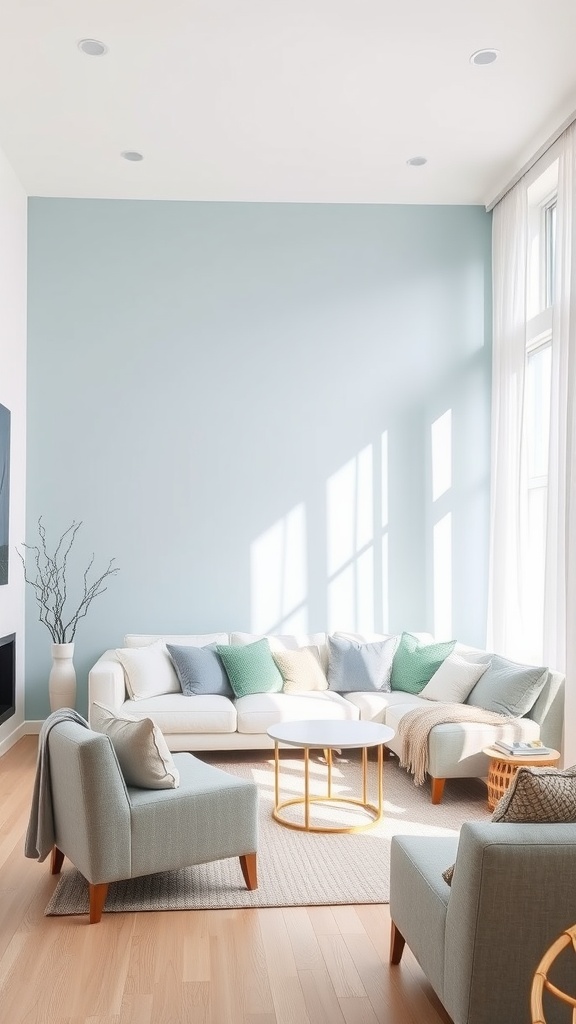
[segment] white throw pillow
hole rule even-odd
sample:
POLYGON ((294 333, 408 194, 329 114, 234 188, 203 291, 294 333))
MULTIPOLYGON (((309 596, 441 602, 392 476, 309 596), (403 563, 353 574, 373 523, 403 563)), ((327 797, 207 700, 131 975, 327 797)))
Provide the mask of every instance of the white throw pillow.
POLYGON ((283 678, 283 691, 289 693, 328 690, 328 681, 321 667, 319 649, 315 645, 294 650, 273 651, 272 656, 283 678))
POLYGON ((470 662, 460 655, 452 653, 443 662, 420 693, 420 697, 435 701, 464 703, 478 680, 489 666, 489 662, 480 664, 470 662))
POLYGON ((119 714, 99 702, 93 702, 93 708, 97 709, 92 715, 92 720, 95 730, 109 736, 116 753, 121 770, 127 785, 148 789, 159 789, 178 788, 180 781, 179 774, 161 730, 149 717, 139 719, 123 713, 119 714))
POLYGON ((125 670, 127 690, 134 701, 168 693, 178 693, 182 691, 172 662, 169 656, 164 642, 160 641, 141 648, 126 648, 116 649, 115 654, 125 670))

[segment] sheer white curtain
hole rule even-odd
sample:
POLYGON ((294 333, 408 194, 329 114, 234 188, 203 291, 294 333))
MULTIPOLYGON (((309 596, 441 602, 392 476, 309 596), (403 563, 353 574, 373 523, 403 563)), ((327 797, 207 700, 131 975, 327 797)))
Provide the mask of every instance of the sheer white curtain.
POLYGON ((528 210, 527 189, 523 179, 500 202, 493 212, 493 325, 491 509, 488 627, 488 648, 521 661, 523 654, 524 623, 523 599, 523 565, 522 552, 527 526, 525 500, 527 466, 522 438, 524 417, 528 259, 528 210))
POLYGON ((544 620, 544 657, 547 664, 567 673, 564 755, 565 764, 576 764, 576 125, 572 125, 559 140, 559 168, 558 177, 556 266, 553 322, 550 445, 549 459, 544 620))

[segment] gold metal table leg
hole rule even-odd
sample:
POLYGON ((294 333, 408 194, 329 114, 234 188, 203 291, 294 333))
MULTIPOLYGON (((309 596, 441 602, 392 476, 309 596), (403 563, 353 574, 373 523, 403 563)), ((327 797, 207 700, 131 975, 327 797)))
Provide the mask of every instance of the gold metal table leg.
POLYGON ((309 831, 310 809, 309 777, 309 749, 307 746, 304 751, 305 784, 305 829, 309 831))
POLYGON ((275 768, 274 775, 275 789, 274 810, 277 811, 280 803, 279 796, 279 745, 278 741, 275 741, 275 768))
POLYGON ((273 818, 282 825, 294 830, 330 834, 345 834, 361 832, 374 827, 381 819, 383 814, 383 745, 377 746, 378 803, 370 803, 368 799, 368 748, 362 748, 362 798, 332 796, 332 782, 333 752, 331 748, 323 748, 327 766, 327 795, 323 796, 310 795, 310 750, 304 746, 304 796, 280 801, 279 762, 279 745, 275 741, 275 773, 273 818), (352 826, 312 825, 310 821, 310 810, 313 803, 321 804, 326 802, 337 803, 350 807, 359 807, 372 818, 367 823, 352 826), (304 807, 304 822, 291 821, 283 815, 284 808, 299 805, 304 807))

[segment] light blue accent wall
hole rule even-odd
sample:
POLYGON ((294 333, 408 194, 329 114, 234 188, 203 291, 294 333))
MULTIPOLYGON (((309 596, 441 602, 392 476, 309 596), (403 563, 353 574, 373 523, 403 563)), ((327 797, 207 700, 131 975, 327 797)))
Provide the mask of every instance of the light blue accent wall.
MULTIPOLYGON (((93 551, 98 570, 114 555, 121 569, 81 623, 75 641, 80 711, 86 711, 87 670, 105 648, 121 645, 125 632, 187 632, 353 628, 435 630, 433 526, 449 512, 452 547, 448 586, 452 635, 473 644, 484 643, 487 593, 489 469, 491 219, 481 207, 240 204, 31 199, 29 203, 29 304, 27 541, 33 541, 39 514, 55 539, 73 519, 84 521, 70 566, 76 580, 93 551), (449 409, 452 419, 451 484, 440 500, 433 501, 431 425, 449 409)), ((51 637, 38 620, 30 588, 27 607, 26 718, 46 716, 51 637)))

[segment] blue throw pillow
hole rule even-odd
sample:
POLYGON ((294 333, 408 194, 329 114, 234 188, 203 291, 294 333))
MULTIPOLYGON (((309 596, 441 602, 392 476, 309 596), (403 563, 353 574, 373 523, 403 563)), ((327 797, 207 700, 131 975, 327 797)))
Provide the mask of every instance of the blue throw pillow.
POLYGON ((329 690, 339 692, 390 691, 390 683, 392 663, 398 640, 395 636, 376 642, 363 644, 338 637, 328 636, 329 654, 328 679, 329 690))
POLYGON ((183 693, 188 696, 214 694, 233 698, 233 693, 225 670, 215 644, 203 647, 181 646, 167 644, 167 649, 174 665, 183 693))

